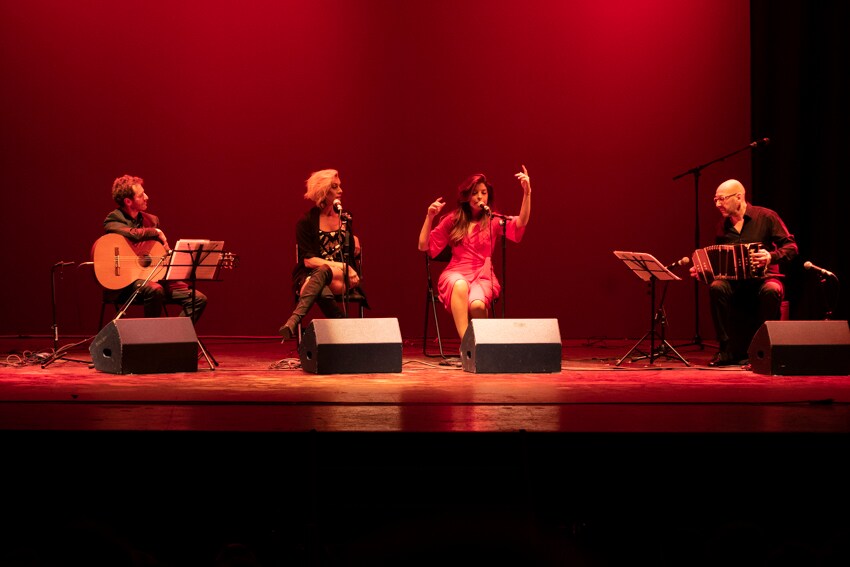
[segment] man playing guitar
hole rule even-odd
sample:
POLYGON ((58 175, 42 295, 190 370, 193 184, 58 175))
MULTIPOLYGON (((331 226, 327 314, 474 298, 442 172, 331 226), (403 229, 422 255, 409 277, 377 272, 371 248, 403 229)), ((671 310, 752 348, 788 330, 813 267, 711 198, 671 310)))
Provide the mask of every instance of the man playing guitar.
POLYGON ((125 302, 136 289, 140 288, 138 297, 143 301, 145 317, 160 317, 165 303, 181 304, 182 308, 181 316, 191 316, 196 323, 206 307, 207 297, 196 289, 193 297, 192 289, 186 282, 164 280, 166 262, 159 261, 171 251, 166 235, 159 227, 159 218, 146 212, 149 198, 143 187, 143 178, 125 175, 114 180, 112 191, 112 196, 118 207, 107 215, 104 221, 104 228, 107 235, 119 235, 124 238, 108 236, 100 237, 93 250, 93 259, 98 280, 107 290, 107 300, 119 303, 125 302), (154 274, 146 285, 142 285, 152 270, 154 274))

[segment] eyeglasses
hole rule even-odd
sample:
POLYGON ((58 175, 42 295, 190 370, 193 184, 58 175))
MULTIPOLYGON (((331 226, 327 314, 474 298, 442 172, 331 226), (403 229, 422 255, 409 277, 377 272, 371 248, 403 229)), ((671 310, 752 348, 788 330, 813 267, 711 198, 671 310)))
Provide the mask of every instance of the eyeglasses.
POLYGON ((736 193, 737 194, 732 194, 724 196, 716 197, 712 198, 715 204, 720 203, 720 202, 724 203, 731 197, 739 195, 736 193))

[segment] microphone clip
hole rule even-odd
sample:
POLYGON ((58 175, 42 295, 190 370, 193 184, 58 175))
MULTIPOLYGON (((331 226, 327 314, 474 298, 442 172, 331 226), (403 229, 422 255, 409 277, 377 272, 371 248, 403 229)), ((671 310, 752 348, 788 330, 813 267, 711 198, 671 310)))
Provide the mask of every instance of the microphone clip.
POLYGON ((504 220, 510 220, 512 217, 497 213, 493 212, 488 205, 482 205, 481 207, 484 212, 487 216, 492 217, 498 218, 504 220))

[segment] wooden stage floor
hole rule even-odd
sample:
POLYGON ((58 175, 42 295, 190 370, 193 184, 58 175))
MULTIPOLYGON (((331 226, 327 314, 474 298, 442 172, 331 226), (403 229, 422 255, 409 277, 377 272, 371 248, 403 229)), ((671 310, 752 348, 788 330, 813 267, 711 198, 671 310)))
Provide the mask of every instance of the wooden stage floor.
POLYGON ((1 550, 0 565, 12 554, 23 555, 83 521, 110 527, 149 555, 150 565, 212 565, 212 553, 226 542, 250 543, 267 565, 464 565, 501 560, 526 565, 626 565, 639 560, 661 565, 766 564, 802 555, 804 564, 841 564, 847 560, 850 535, 847 451, 850 440, 850 376, 766 376, 738 367, 708 368, 713 348, 680 347, 690 366, 673 359, 616 363, 635 343, 629 340, 564 341, 560 373, 480 374, 465 372, 454 362, 423 356, 421 341, 405 342, 401 373, 315 375, 301 370, 295 346, 269 337, 201 337, 219 365, 214 371, 201 358, 197 372, 139 375, 102 373, 90 367, 86 346, 65 354, 82 362, 61 359, 41 368, 52 344, 50 337, 13 337, 0 340, 7 364, 0 370, 0 419, 4 484, 9 500, 5 516, 15 522, 8 534, 20 543, 1 550))
MULTIPOLYGON (((766 376, 738 367, 708 368, 713 348, 682 347, 678 350, 691 366, 673 357, 616 364, 635 341, 564 342, 560 373, 481 374, 463 371, 458 361, 424 356, 420 342, 404 343, 401 373, 316 375, 302 370, 294 343, 282 344, 275 338, 201 338, 218 365, 213 371, 202 357, 195 372, 160 374, 108 374, 92 368, 86 345, 64 355, 84 363, 59 359, 42 368, 43 356, 51 354, 51 340, 42 338, 0 340, 9 365, 0 369, 1 430, 185 431, 324 432, 726 432, 850 432, 850 376, 766 376)), ((445 345, 444 352, 457 353, 458 344, 445 345)))

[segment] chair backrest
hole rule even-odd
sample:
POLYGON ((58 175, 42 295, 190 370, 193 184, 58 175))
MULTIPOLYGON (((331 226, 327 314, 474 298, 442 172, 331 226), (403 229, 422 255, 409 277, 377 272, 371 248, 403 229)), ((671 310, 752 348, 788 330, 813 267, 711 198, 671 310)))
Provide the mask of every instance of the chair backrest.
POLYGON ((452 250, 450 246, 446 246, 442 251, 432 258, 428 251, 424 252, 425 261, 425 265, 429 290, 433 290, 431 270, 431 262, 448 263, 452 257, 452 250))
POLYGON ((432 260, 438 262, 446 262, 446 263, 450 261, 452 257, 452 251, 451 246, 446 246, 443 250, 439 252, 436 256, 432 257, 426 252, 426 257, 428 257, 432 260))
MULTIPOLYGON (((437 255, 432 258, 428 252, 424 252, 428 287, 429 293, 434 298, 436 297, 436 293, 433 287, 430 262, 448 263, 452 258, 452 247, 447 245, 444 249, 440 251, 437 255)), ((499 302, 499 298, 495 297, 492 302, 491 309, 495 315, 495 305, 499 302)))

